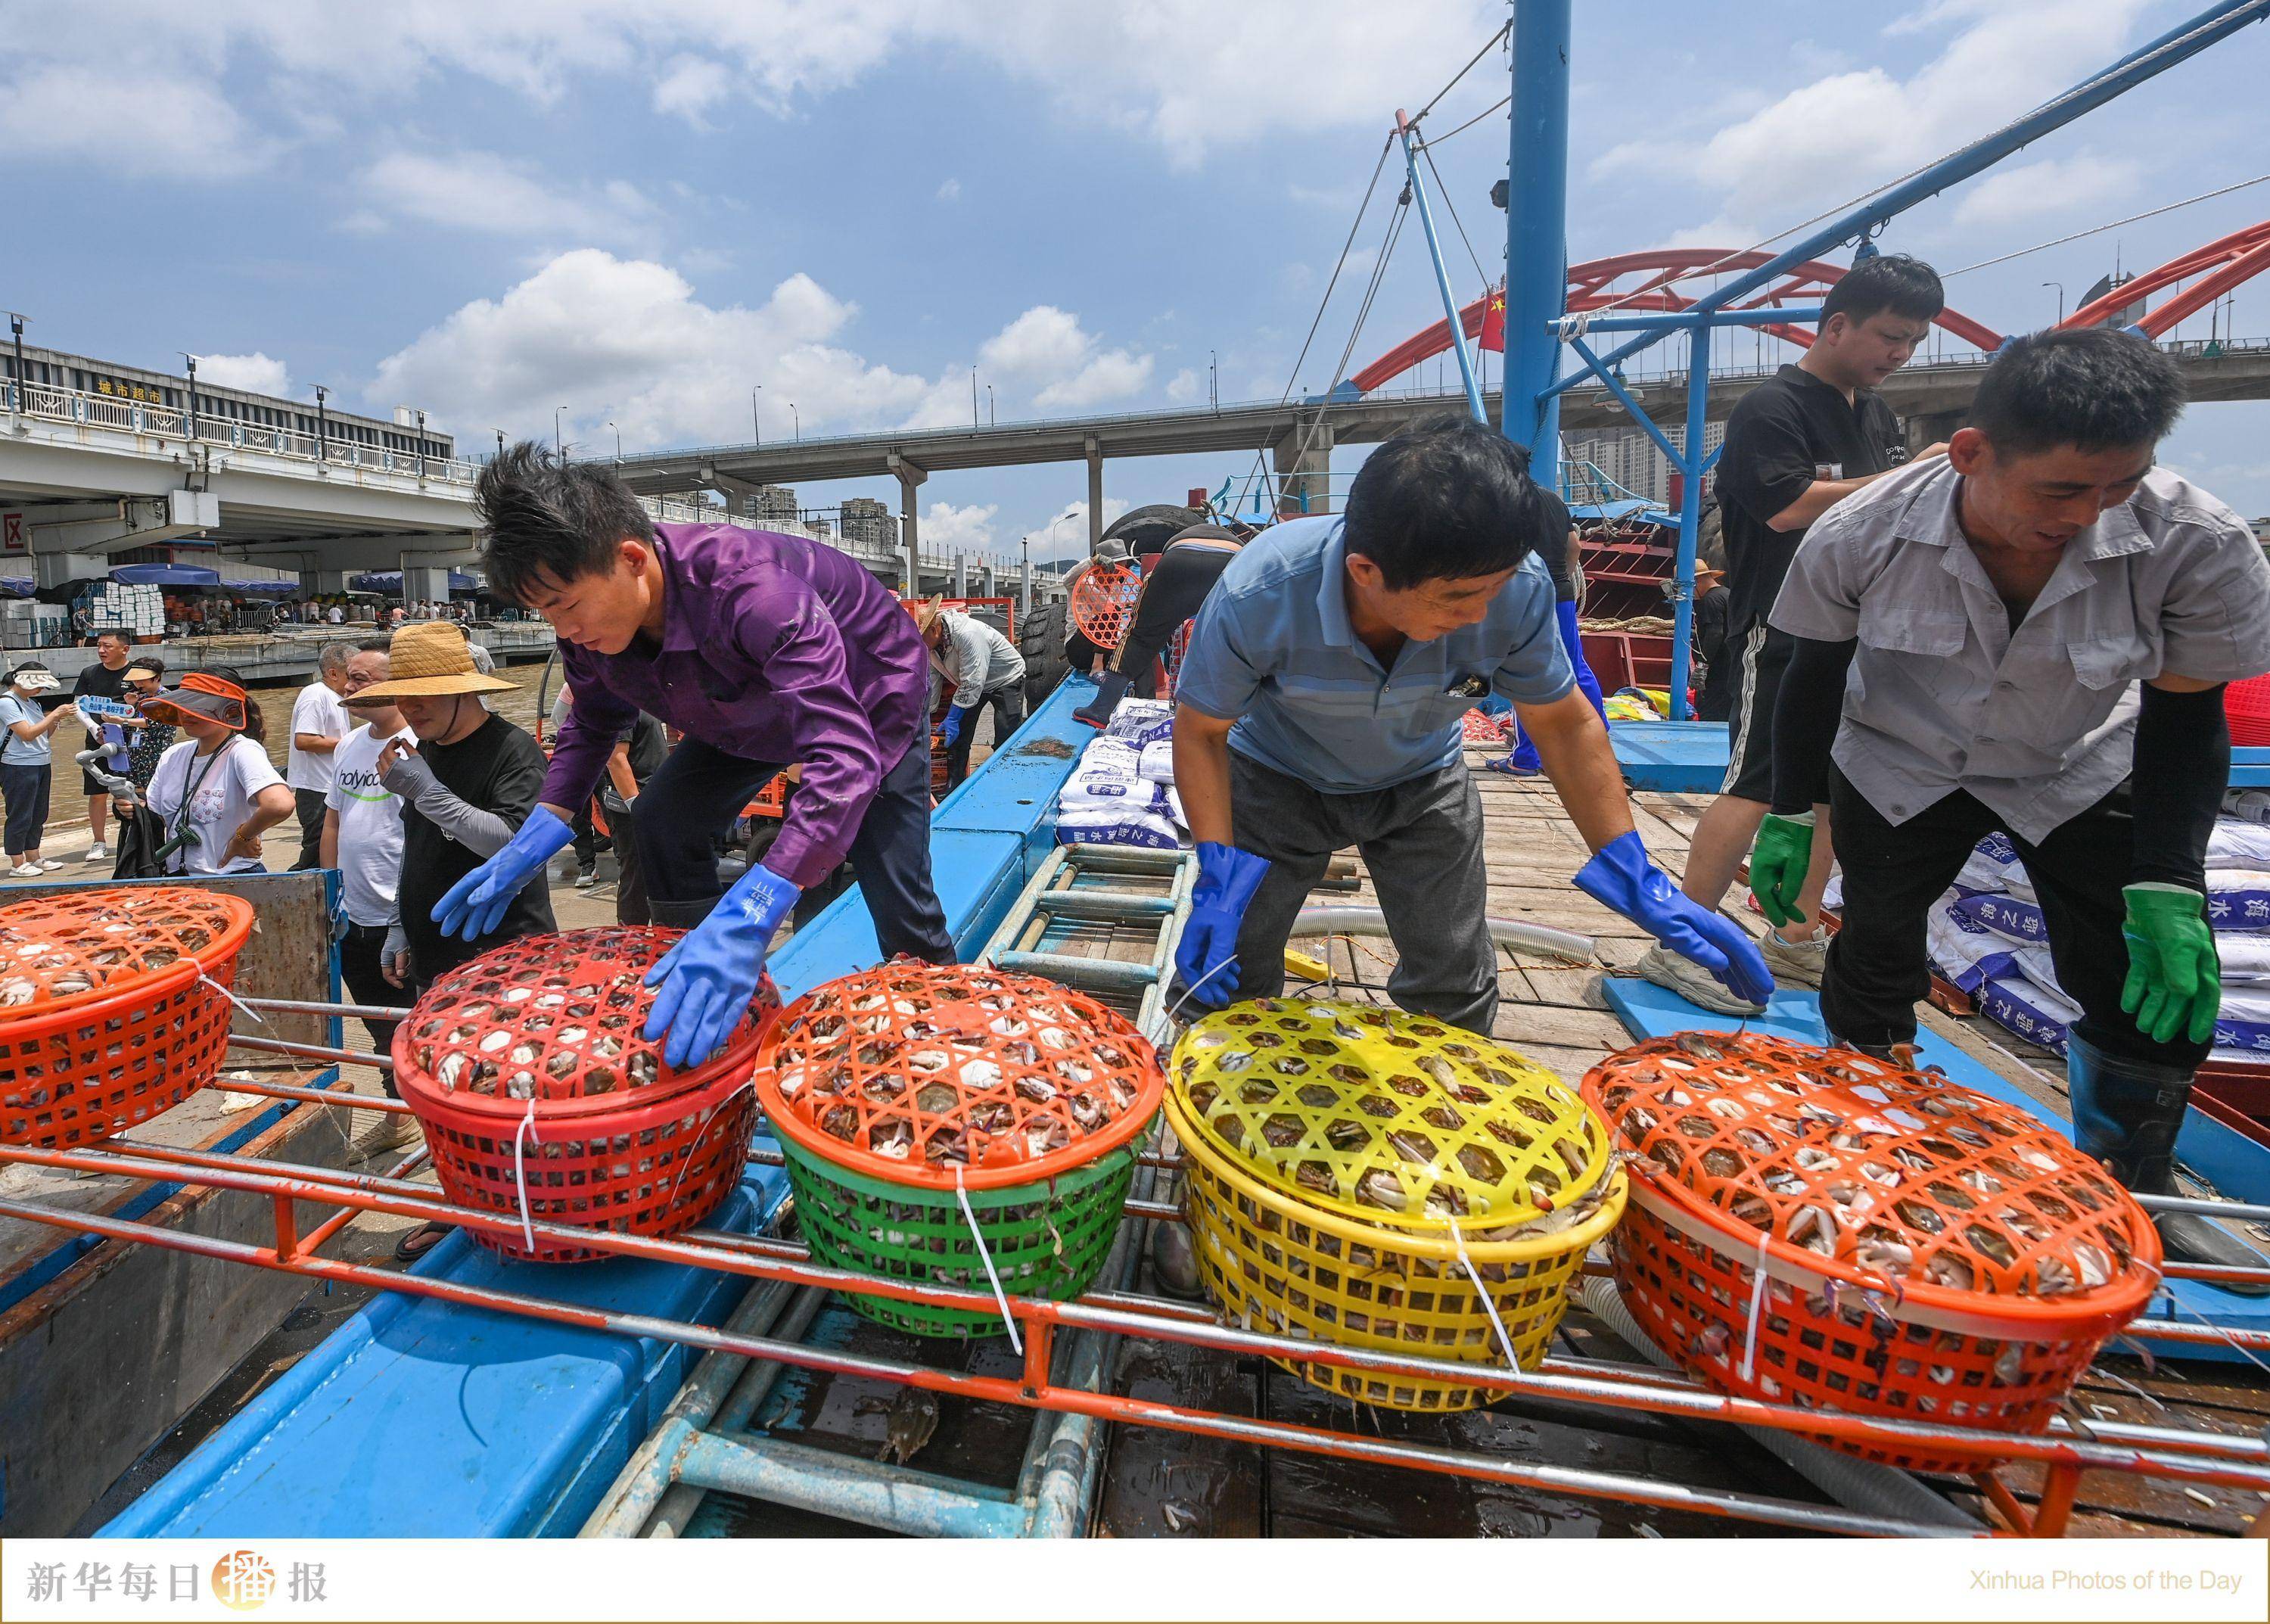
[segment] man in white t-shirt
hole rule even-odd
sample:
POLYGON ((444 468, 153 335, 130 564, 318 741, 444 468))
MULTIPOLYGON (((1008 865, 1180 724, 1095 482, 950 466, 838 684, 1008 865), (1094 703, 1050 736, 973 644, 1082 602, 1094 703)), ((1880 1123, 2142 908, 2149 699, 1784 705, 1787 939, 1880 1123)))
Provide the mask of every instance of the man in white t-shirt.
POLYGON ((357 649, 346 642, 326 642, 318 651, 319 679, 301 688, 293 703, 286 779, 294 796, 302 842, 293 870, 311 870, 318 865, 328 796, 332 782, 334 752, 354 724, 341 703, 348 663, 357 649))
MULTIPOLYGON (((381 780, 378 764, 384 746, 396 738, 414 747, 415 738, 391 701, 357 704, 360 691, 389 679, 389 662, 383 641, 374 640, 359 648, 348 661, 343 700, 352 717, 360 721, 333 754, 333 776, 321 840, 322 866, 340 870, 345 923, 338 941, 341 975, 352 1002, 371 1007, 409 1007, 409 945, 400 925, 397 893, 403 862, 402 802, 381 780)), ((416 1135, 411 1118, 388 1116, 359 1141, 367 1155, 400 1146, 416 1135)), ((375 1049, 388 1050, 397 1022, 365 1020, 375 1049)), ((389 1094, 395 1092, 390 1075, 382 1074, 389 1094)))

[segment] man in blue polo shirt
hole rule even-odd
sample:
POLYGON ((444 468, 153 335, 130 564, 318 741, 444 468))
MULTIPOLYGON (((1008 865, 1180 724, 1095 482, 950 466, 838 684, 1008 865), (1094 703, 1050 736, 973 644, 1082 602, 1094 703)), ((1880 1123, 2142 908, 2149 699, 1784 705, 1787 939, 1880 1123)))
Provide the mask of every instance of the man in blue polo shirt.
POLYGON ((1176 964, 1191 1001, 1212 1007, 1281 989, 1283 950, 1300 908, 1337 850, 1354 845, 1364 857, 1400 960, 1388 987, 1398 1005, 1487 1034, 1499 1002, 1495 953, 1489 935, 1480 800, 1461 756, 1463 714, 1493 692, 1512 701, 1577 830, 1594 854, 1574 883, 1747 997, 1763 1000, 1773 984, 1757 950, 1734 923, 1688 900, 1648 861, 1603 724, 1578 688, 1555 627, 1554 586, 1538 552, 1562 544, 1520 448, 1471 419, 1446 419, 1408 430, 1378 447, 1356 477, 1345 513, 1280 523, 1246 545, 1200 612, 1178 681, 1174 768, 1202 869, 1176 964))

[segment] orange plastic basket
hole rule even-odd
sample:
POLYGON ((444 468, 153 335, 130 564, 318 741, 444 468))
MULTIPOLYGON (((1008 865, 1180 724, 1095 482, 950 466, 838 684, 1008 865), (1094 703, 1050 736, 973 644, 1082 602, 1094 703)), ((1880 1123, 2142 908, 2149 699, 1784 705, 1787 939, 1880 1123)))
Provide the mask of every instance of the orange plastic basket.
POLYGON ((1069 612, 1073 627, 1099 648, 1108 650, 1117 648, 1140 594, 1144 576, 1132 566, 1097 565, 1084 572, 1074 584, 1070 596, 1069 612))
MULTIPOLYGON (((394 1033, 395 1082, 424 1128, 440 1183, 453 1203, 522 1219, 650 1235, 670 1235, 694 1224, 726 1197, 740 1175, 757 1112, 749 1075, 758 1040, 779 1007, 769 978, 718 1057, 683 1072, 664 1064, 660 1047, 640 1035, 653 998, 643 977, 682 933, 635 925, 527 937, 500 946, 436 980, 394 1033)), ((508 1256, 561 1262, 605 1255, 590 1248, 476 1231, 477 1239, 508 1256)))
POLYGON ((978 1190, 1032 1183, 1093 1162, 1135 1137, 1157 1111, 1164 1078, 1152 1047, 1124 1017, 1089 997, 1042 979, 984 968, 899 961, 826 983, 788 1007, 763 1042, 757 1083, 774 1130, 826 1162, 896 1183, 978 1190))
POLYGON ((224 990, 233 984, 236 957, 255 927, 255 909, 240 897, 180 886, 75 890, 0 908, 0 1142, 60 1150, 100 1140, 158 1116, 211 1080, 227 1046, 231 1012, 224 990))
MULTIPOLYGON (((1633 1206, 1614 1241, 1616 1276, 1628 1305, 1659 1346, 1710 1386, 1767 1401, 2023 1434, 2043 1431, 2103 1340, 2142 1309, 2157 1283, 2162 1250, 2148 1217, 2100 1166, 2029 1116, 1947 1081, 1858 1055, 1767 1037, 1710 1033, 1652 1040, 1612 1056, 1588 1073, 1582 1086, 1631 1165, 1633 1206)), ((1852 1452, 1918 1470, 1962 1470, 1984 1464, 1978 1458, 1856 1449, 1852 1452)))

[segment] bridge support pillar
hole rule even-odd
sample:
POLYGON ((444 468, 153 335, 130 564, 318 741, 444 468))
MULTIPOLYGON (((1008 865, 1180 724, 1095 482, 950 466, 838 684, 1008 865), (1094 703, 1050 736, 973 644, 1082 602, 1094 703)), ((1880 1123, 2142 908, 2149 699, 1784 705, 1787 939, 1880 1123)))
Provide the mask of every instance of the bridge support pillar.
POLYGON ((1087 491, 1087 502, 1091 554, 1102 540, 1104 530, 1102 472, 1103 460, 1100 441, 1091 436, 1085 441, 1087 491))
POLYGON ((996 574, 994 567, 989 562, 980 566, 980 589, 977 595, 982 597, 990 597, 996 596, 996 574))
POLYGON ((300 588, 303 593, 311 597, 334 596, 343 594, 348 590, 349 572, 342 569, 315 569, 300 571, 300 588))
POLYGON ((888 454, 888 469, 900 482, 901 495, 901 541, 905 556, 906 580, 905 595, 910 597, 921 596, 922 587, 918 530, 918 487, 928 478, 928 471, 895 453, 888 454))
POLYGON ((1330 469, 1333 441, 1332 426, 1320 415, 1303 423, 1272 448, 1272 460, 1280 483, 1279 512, 1287 517, 1331 512, 1330 469))
POLYGON ((1965 423, 1968 414, 1965 411, 1913 414, 1906 419, 1904 425, 1908 450, 1911 456, 1930 445, 1948 441, 1955 431, 1965 423))
POLYGON ((431 601, 447 603, 449 597, 449 571, 448 567, 412 567, 405 565, 403 570, 403 597, 405 603, 431 601))
POLYGON ((969 562, 967 554, 958 552, 955 556, 953 582, 953 596, 958 598, 968 598, 969 562))

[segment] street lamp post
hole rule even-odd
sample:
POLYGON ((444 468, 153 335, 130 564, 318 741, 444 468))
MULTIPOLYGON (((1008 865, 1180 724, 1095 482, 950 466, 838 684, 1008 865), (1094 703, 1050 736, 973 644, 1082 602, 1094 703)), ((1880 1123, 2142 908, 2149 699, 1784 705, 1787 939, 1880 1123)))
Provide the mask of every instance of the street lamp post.
POLYGON ((2064 318, 2065 290, 2061 282, 2051 281, 2044 281, 2040 285, 2046 287, 2056 287, 2058 298, 2058 308, 2057 325, 2061 326, 2064 318))
POLYGON ((1209 382, 1210 405, 1215 412, 1219 412, 1218 372, 1218 352, 1209 351, 1209 382))
POLYGON ((417 476, 420 480, 424 479, 426 470, 426 441, 425 437, 426 412, 421 409, 416 412, 416 459, 417 476))
POLYGON ((616 445, 615 453, 615 463, 619 467, 622 459, 620 430, 612 420, 608 420, 607 426, 614 431, 616 445))
POLYGON ((1028 619, 1031 613, 1032 601, 1032 583, 1030 571, 1030 536, 1028 532, 1020 539, 1022 556, 1020 568, 1021 595, 1020 616, 1028 619))
POLYGON ((758 399, 762 386, 759 384, 752 387, 752 404, 753 444, 761 446, 761 429, 758 399))
POLYGON ((26 365, 23 352, 23 335, 26 318, 19 313, 9 312, 13 343, 15 368, 11 397, 14 411, 20 415, 25 410, 26 365))
POLYGON ((974 364, 971 368, 973 422, 973 430, 979 427, 977 368, 974 364))
POLYGON ((494 431, 497 443, 497 455, 500 459, 505 455, 506 448, 504 431, 500 428, 494 431))
POLYGON ((995 425, 996 421, 994 385, 986 384, 987 422, 989 427, 995 425))
POLYGON ((318 428, 316 448, 316 458, 320 464, 327 461, 328 421, 326 405, 328 390, 326 386, 315 386, 315 392, 318 411, 318 428))
POLYGON ((792 431, 795 441, 800 443, 800 418, 795 403, 790 402, 792 417, 792 431))
POLYGON ((564 441, 562 426, 562 417, 566 409, 563 405, 555 408, 555 456, 564 462, 564 441))
POLYGON ((196 386, 197 358, 188 352, 182 352, 187 364, 189 412, 187 438, 194 441, 198 436, 198 418, 196 386))

